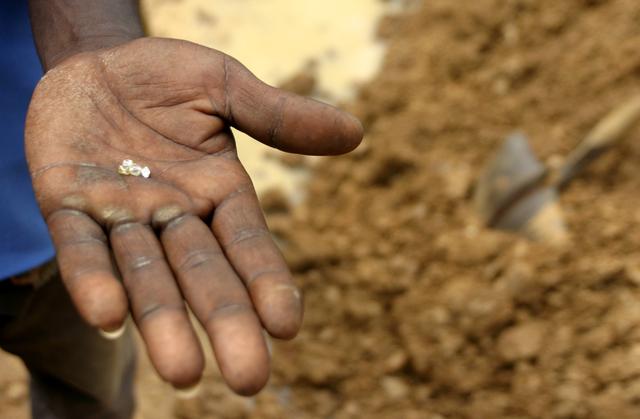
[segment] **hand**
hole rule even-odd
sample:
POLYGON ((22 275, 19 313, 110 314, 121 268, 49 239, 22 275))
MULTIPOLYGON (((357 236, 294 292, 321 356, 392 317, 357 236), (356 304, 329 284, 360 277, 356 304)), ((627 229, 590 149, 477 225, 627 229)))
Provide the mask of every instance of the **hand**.
POLYGON ((311 154, 340 154, 354 149, 361 141, 362 129, 358 121, 333 107, 274 89, 260 82, 240 63, 220 52, 183 41, 145 38, 112 48, 74 55, 50 71, 36 89, 27 118, 26 149, 36 195, 54 241, 62 277, 79 312, 89 324, 107 331, 120 328, 130 310, 145 342, 151 359, 161 377, 181 389, 200 381, 204 359, 186 309, 187 303, 207 332, 222 373, 230 387, 239 394, 250 395, 262 389, 269 377, 269 357, 262 329, 279 339, 294 338, 302 322, 302 300, 280 253, 269 234, 253 186, 238 159, 230 126, 237 127, 265 144, 289 152, 311 154), (125 158, 152 169, 150 178, 118 175, 117 168, 125 158))

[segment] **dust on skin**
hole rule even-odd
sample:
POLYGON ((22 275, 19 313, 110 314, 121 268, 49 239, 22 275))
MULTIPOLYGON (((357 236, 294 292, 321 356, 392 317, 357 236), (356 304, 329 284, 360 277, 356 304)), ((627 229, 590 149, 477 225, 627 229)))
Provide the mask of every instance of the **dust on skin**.
POLYGON ((97 153, 99 150, 99 148, 94 141, 89 141, 79 138, 72 141, 72 147, 79 152, 84 155, 91 155, 97 153))
POLYGON ((86 210, 87 204, 87 200, 83 197, 79 195, 71 195, 63 198, 62 201, 62 205, 64 208, 77 210, 82 211, 86 210))
POLYGON ((108 206, 100 210, 100 216, 104 223, 114 226, 135 220, 135 218, 131 211, 121 207, 112 206, 108 206))
POLYGON ((123 189, 127 189, 128 187, 126 180, 115 171, 100 167, 96 165, 94 166, 82 165, 77 168, 76 175, 76 181, 79 186, 89 186, 104 182, 116 183, 123 189))
POLYGON ((163 226, 173 220, 177 219, 184 214, 184 210, 180 207, 176 205, 168 205, 155 210, 152 216, 152 225, 155 227, 163 226))

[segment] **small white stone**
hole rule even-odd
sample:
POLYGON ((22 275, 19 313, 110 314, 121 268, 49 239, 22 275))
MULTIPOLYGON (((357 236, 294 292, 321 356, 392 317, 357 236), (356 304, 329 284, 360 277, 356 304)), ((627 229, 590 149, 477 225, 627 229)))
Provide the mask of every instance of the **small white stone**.
POLYGON ((125 167, 131 167, 135 164, 134 163, 133 161, 129 159, 125 159, 124 161, 123 159, 122 166, 125 167))
POLYGON ((150 169, 149 168, 145 166, 145 167, 141 169, 141 173, 144 178, 149 178, 151 173, 150 169))
POLYGON ((142 169, 140 166, 136 165, 135 165, 130 168, 129 173, 133 176, 140 176, 142 173, 142 169))

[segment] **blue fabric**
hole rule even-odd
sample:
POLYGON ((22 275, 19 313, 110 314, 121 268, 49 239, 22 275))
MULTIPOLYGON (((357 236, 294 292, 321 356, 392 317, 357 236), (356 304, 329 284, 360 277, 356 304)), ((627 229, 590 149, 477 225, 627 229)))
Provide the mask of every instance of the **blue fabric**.
POLYGON ((24 154, 24 121, 32 92, 42 74, 40 65, 36 53, 29 24, 27 0, 1 0, 0 5, 0 280, 29 270, 45 262, 53 257, 54 251, 45 225, 35 200, 24 154))

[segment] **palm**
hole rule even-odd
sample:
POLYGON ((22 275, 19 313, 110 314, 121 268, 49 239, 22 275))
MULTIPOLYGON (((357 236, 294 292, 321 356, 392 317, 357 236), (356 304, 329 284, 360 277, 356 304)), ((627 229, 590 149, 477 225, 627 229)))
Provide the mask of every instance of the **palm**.
MULTIPOLYGON (((195 75, 201 68, 184 69, 183 61, 199 51, 182 51, 181 55, 175 53, 178 48, 200 49, 194 45, 146 39, 145 49, 151 47, 158 51, 146 52, 154 57, 152 62, 141 60, 139 48, 88 56, 81 61, 49 75, 40 90, 56 89, 39 96, 31 108, 36 117, 31 119, 29 128, 42 124, 37 134, 29 137, 29 157, 37 192, 46 192, 46 197, 39 193, 45 214, 66 205, 61 201, 72 202, 74 197, 82 197, 83 201, 105 197, 116 211, 110 214, 93 214, 104 226, 130 218, 149 223, 154 212, 172 206, 203 216, 210 213, 215 202, 239 187, 246 187, 247 179, 236 157, 233 139, 224 120, 215 113, 207 89, 195 75), (117 172, 118 163, 129 158, 150 167, 153 173, 150 179, 120 176, 117 172), (65 183, 56 182, 56 177, 65 177, 65 183), (141 195, 151 199, 135 199, 141 195), (52 188, 47 182, 55 182, 52 188)), ((223 80, 210 80, 213 87, 223 80)), ((224 77, 224 64, 220 76, 224 77)))
POLYGON ((259 82, 236 61, 220 53, 185 42, 147 38, 109 50, 74 57, 53 70, 38 87, 30 108, 26 137, 27 154, 38 201, 52 233, 64 281, 81 314, 94 326, 111 329, 120 325, 129 306, 160 375, 178 387, 187 386, 198 380, 202 369, 202 353, 190 325, 183 297, 208 332, 222 372, 232 388, 245 395, 262 388, 268 376, 268 357, 262 333, 263 326, 275 337, 293 338, 301 323, 301 301, 281 256, 269 236, 251 182, 237 158, 229 125, 234 125, 263 142, 288 151, 331 155, 352 149, 360 139, 360 127, 350 117, 330 107, 278 91, 259 82), (151 168, 150 178, 120 175, 116 169, 125 158, 151 168), (115 279, 121 273, 123 286, 115 279))

